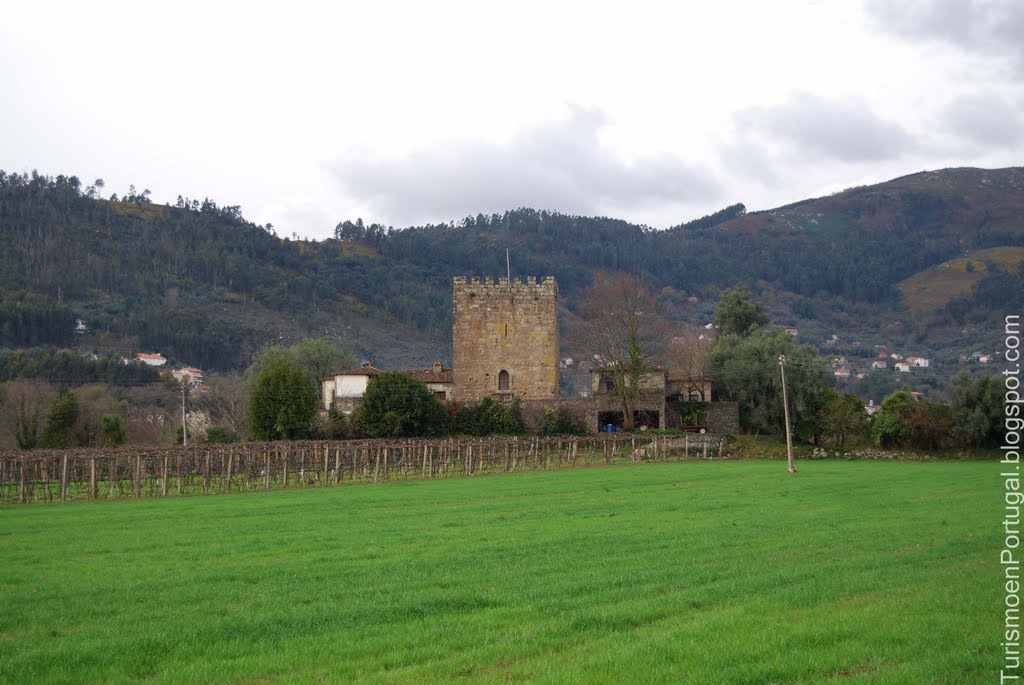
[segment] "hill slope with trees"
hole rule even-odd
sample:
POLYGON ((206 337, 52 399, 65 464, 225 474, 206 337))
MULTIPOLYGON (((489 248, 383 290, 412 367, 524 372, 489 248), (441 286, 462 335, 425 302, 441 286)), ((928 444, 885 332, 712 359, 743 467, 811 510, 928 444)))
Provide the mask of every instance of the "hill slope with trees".
MULTIPOLYGON (((897 285, 919 272, 975 250, 1024 245, 1024 168, 998 170, 952 169, 917 174, 761 212, 747 212, 742 204, 663 231, 610 218, 573 216, 528 208, 399 230, 357 220, 338 223, 334 238, 318 242, 279 237, 273 227, 246 222, 239 207, 181 198, 172 206, 152 204, 145 189, 100 199, 101 180, 85 188, 77 178, 0 173, 0 287, 0 348, 72 344, 74 317, 86 319, 98 344, 159 351, 207 369, 243 369, 262 344, 311 336, 331 338, 356 355, 383 365, 422 365, 449 356, 452 275, 501 275, 510 250, 513 275, 556 275, 562 291, 567 334, 596 273, 629 272, 657 294, 670 318, 706 323, 721 290, 745 281, 778 323, 801 324, 801 332, 842 330, 907 337, 954 338, 965 320, 946 310, 931 314, 909 311, 897 285)), ((1018 281, 1015 271, 998 267, 965 300, 977 308, 1001 283, 1018 281)))

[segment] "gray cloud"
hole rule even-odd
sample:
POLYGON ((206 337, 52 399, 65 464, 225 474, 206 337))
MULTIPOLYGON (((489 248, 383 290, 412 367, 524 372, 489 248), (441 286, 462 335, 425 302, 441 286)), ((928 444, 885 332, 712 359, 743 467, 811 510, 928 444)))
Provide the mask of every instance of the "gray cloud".
POLYGON ((445 146, 436 145, 396 160, 359 159, 355 156, 329 165, 332 172, 352 197, 367 204, 375 214, 401 225, 426 221, 454 219, 479 212, 503 211, 510 208, 526 206, 584 214, 641 208, 667 202, 714 201, 720 196, 720 186, 707 170, 673 157, 648 158, 629 164, 614 157, 600 147, 597 134, 606 121, 601 111, 576 108, 568 119, 524 131, 507 144, 456 141, 445 146))
POLYGON ((829 99, 805 93, 796 93, 785 103, 772 107, 755 107, 740 111, 735 118, 737 133, 748 138, 760 136, 775 140, 791 148, 796 157, 815 161, 872 162, 897 158, 917 147, 913 137, 898 124, 881 119, 862 103, 829 99))
POLYGON ((1014 146, 1024 138, 1024 120, 1019 110, 998 94, 989 92, 982 94, 964 95, 952 100, 946 108, 943 117, 946 127, 956 135, 985 147, 996 146, 1014 146))
POLYGON ((866 16, 880 29, 911 40, 938 41, 949 43, 969 52, 1010 59, 1018 75, 1024 75, 1024 4, 1018 0, 919 0, 900 2, 889 0, 868 0, 865 5, 866 16))

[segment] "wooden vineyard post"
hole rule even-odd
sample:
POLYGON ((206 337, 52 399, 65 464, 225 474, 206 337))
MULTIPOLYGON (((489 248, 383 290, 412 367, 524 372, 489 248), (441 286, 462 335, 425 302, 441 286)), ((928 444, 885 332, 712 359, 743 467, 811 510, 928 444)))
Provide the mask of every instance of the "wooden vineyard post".
POLYGON ((689 459, 689 444, 688 433, 684 437, 684 458, 689 459))
POLYGON ((19 502, 24 504, 27 500, 27 489, 26 466, 26 459, 22 457, 21 461, 19 491, 19 502))
POLYGON ((386 447, 382 450, 384 454, 383 472, 383 476, 385 481, 389 480, 389 460, 390 448, 386 447))
POLYGON ((209 490, 210 480, 211 456, 210 451, 207 449, 205 456, 203 471, 203 490, 204 494, 208 494, 209 490))
POLYGON ((180 495, 182 492, 182 455, 180 452, 176 454, 176 481, 177 493, 180 495))
POLYGON ((141 454, 136 454, 135 458, 134 481, 134 492, 136 498, 141 498, 141 480, 142 476, 141 469, 141 454))
POLYGON ((271 465, 270 452, 271 451, 267 450, 264 455, 264 482, 265 490, 268 491, 270 490, 271 471, 271 465))
POLYGON ((342 475, 340 470, 341 466, 340 453, 341 455, 341 449, 338 445, 335 448, 334 473, 334 480, 335 484, 341 483, 341 477, 342 475))
POLYGON ((161 491, 161 495, 165 498, 168 494, 168 477, 169 473, 168 462, 168 457, 165 453, 162 458, 161 491))
POLYGON ((242 475, 242 481, 243 490, 248 491, 250 488, 251 464, 254 463, 254 459, 250 459, 250 453, 247 451, 238 453, 239 458, 237 461, 236 468, 242 475))
POLYGON ((328 482, 329 468, 329 446, 325 445, 324 448, 324 460, 323 475, 322 484, 326 486, 328 482))
POLYGON ((226 474, 226 480, 225 491, 229 493, 231 492, 232 477, 233 457, 233 450, 229 450, 227 459, 226 474))
POLYGON ((377 483, 379 478, 380 464, 380 449, 379 447, 375 455, 375 462, 373 480, 374 483, 377 483))
POLYGON ((114 498, 115 494, 115 477, 117 456, 110 457, 109 468, 109 498, 114 498))
POLYGON ((281 454, 283 462, 283 487, 286 488, 288 487, 288 462, 287 453, 283 453, 279 452, 281 454))
POLYGON ((706 437, 703 441, 703 458, 707 460, 707 440, 706 437))
POLYGON ((719 440, 719 455, 718 453, 719 458, 722 458, 723 454, 724 443, 724 439, 719 440))
POLYGON ((90 462, 90 499, 95 500, 98 498, 98 487, 96 467, 96 459, 91 457, 90 462))
POLYGON ((68 458, 65 453, 62 458, 60 481, 59 487, 60 493, 60 500, 62 503, 66 502, 68 485, 68 458))

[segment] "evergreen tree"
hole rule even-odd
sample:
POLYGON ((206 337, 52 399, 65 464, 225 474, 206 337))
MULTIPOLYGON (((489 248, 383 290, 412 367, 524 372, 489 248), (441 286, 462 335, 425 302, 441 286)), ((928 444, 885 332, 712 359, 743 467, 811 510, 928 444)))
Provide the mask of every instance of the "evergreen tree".
POLYGON ((126 438, 126 433, 121 416, 114 414, 104 414, 101 419, 102 444, 106 447, 115 447, 124 443, 126 438))
POLYGON ((975 446, 995 447, 999 445, 1002 439, 1004 412, 1005 388, 1002 380, 998 375, 974 379, 965 371, 957 374, 953 379, 951 391, 952 411, 957 435, 967 444, 975 446))
POLYGON ((358 420, 369 437, 427 437, 443 435, 446 431, 447 417, 444 407, 425 384, 402 372, 385 372, 371 378, 358 410, 358 420))
POLYGON ((254 380, 250 400, 250 430, 255 440, 296 440, 310 437, 317 408, 317 390, 307 371, 295 363, 287 360, 278 360, 260 372, 254 380))
POLYGON ((732 335, 746 336, 751 334, 754 330, 765 326, 771 321, 760 305, 751 302, 749 289, 745 284, 740 283, 732 288, 726 290, 721 294, 720 302, 715 314, 715 322, 720 335, 732 335))
POLYGON ((51 448, 65 448, 78 445, 74 430, 79 417, 79 405, 76 397, 73 392, 68 391, 52 402, 47 420, 40 443, 40 447, 51 448))

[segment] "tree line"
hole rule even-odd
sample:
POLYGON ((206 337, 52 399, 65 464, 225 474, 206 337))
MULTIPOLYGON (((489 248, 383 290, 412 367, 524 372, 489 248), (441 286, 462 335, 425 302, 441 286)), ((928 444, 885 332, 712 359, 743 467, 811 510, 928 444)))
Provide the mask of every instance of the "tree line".
MULTIPOLYGON (((212 200, 180 198, 173 206, 152 204, 146 189, 103 198, 101 178, 84 189, 76 177, 0 173, 0 237, 8 247, 0 256, 0 289, 22 295, 0 308, 0 334, 9 345, 67 344, 66 320, 70 309, 87 311, 91 325, 117 334, 143 336, 145 344, 214 368, 243 370, 264 341, 259 324, 250 323, 218 336, 225 307, 242 308, 258 317, 263 310, 305 317, 319 312, 342 318, 385 318, 421 332, 447 337, 451 324, 451 276, 498 274, 505 271, 505 250, 510 248, 515 273, 556 276, 569 309, 578 309, 597 272, 629 272, 656 291, 667 288, 708 297, 739 281, 799 294, 792 305, 827 321, 836 297, 883 304, 896 301, 895 282, 967 250, 1021 242, 1013 226, 987 219, 987 209, 973 205, 968 195, 874 186, 767 212, 750 212, 740 203, 663 232, 608 217, 583 217, 527 208, 466 217, 461 221, 396 229, 360 220, 339 222, 333 239, 317 242, 279 237, 273 227, 246 222, 238 206, 220 206, 212 200)), ((990 298, 996 288, 984 286, 975 297, 990 298)))

